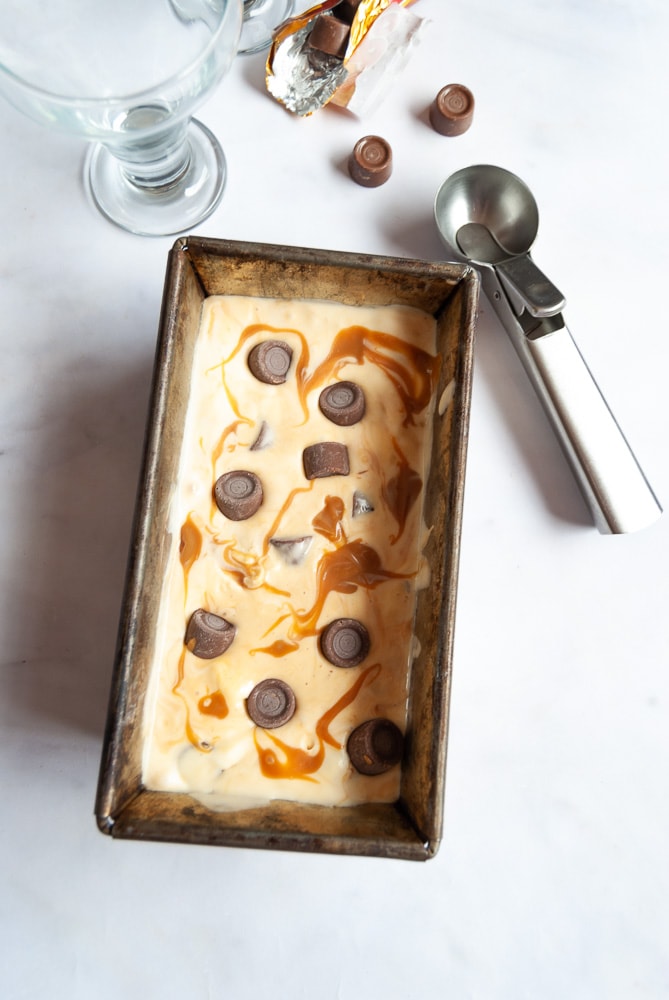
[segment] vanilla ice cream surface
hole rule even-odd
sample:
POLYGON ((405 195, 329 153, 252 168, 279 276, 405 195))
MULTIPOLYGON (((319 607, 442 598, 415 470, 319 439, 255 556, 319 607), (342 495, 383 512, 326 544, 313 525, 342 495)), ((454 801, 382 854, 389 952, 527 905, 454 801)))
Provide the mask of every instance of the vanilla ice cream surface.
POLYGON ((144 720, 143 784, 150 789, 189 793, 215 810, 236 809, 280 799, 338 806, 398 799, 401 762, 375 775, 358 773, 347 751, 347 738, 356 727, 370 719, 387 719, 405 732, 410 668, 418 651, 413 629, 417 591, 429 584, 429 572, 422 553, 430 530, 423 519, 423 496, 428 470, 439 361, 434 316, 406 306, 359 307, 324 301, 213 295, 205 299, 196 343, 180 463, 169 514, 170 550, 161 596, 156 640, 144 720), (323 655, 320 638, 327 625, 341 618, 361 622, 369 639, 363 660, 351 666, 336 666, 323 655), (279 679, 294 693, 294 714, 275 729, 258 725, 249 714, 251 692, 266 679, 279 679), (257 511, 236 521, 222 513, 213 488, 229 472, 251 474, 263 490, 257 511), (233 638, 225 652, 205 659, 185 635, 197 610, 222 618, 233 638), (350 383, 364 394, 364 414, 349 425, 334 424, 318 403, 322 392, 337 383, 350 383), (270 340, 288 349, 285 378, 275 383, 261 381, 250 368, 251 351, 270 340), (346 458, 348 470, 325 468, 308 478, 305 454, 324 444, 346 458))

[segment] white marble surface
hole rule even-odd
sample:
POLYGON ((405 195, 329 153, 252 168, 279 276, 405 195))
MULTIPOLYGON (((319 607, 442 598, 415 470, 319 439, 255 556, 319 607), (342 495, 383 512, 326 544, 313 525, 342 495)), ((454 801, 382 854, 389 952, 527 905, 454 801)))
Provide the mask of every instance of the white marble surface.
MULTIPOLYGON (((10 1000, 104 1000, 285 997, 336 1000, 424 998, 654 1000, 669 996, 669 585, 668 516, 638 535, 601 536, 592 528, 566 465, 511 349, 485 302, 481 303, 463 531, 444 839, 436 860, 421 864, 112 841, 96 831, 93 804, 166 257, 172 240, 129 237, 97 216, 82 193, 80 143, 33 125, 2 103, 0 284, 3 360, 0 370, 1 667, 0 672, 0 994, 10 1000)), ((224 143, 230 174, 223 202, 199 235, 434 258, 443 253, 432 222, 433 195, 449 173, 472 162, 493 162, 519 173, 534 190, 542 217, 534 258, 567 295, 567 320, 661 500, 669 504, 667 393, 667 51, 669 7, 663 0, 581 0, 577 3, 419 0, 414 11, 432 22, 416 56, 379 109, 360 122, 334 110, 295 120, 263 92, 263 57, 242 58, 199 115, 224 143), (357 188, 342 168, 354 140, 372 131, 386 136, 395 150, 395 175, 377 191, 357 188), (426 124, 425 110, 440 85, 465 82, 478 98, 475 124, 459 139, 439 138, 426 124)))

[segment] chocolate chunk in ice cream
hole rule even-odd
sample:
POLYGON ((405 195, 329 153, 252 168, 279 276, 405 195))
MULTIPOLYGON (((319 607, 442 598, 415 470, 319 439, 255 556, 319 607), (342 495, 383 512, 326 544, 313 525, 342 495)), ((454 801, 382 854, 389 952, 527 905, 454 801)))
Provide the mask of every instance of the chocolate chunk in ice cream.
POLYGON ((255 724, 266 729, 273 729, 282 726, 292 718, 296 708, 296 699, 293 691, 288 684, 279 679, 269 678, 262 681, 254 687, 247 698, 246 705, 248 714, 255 724))
POLYGON ((398 727, 388 719, 374 718, 363 723, 353 730, 348 739, 346 749, 352 765, 360 774, 373 776, 384 773, 399 763, 403 752, 404 738, 398 727))
POLYGON ((292 359, 292 348, 283 341, 275 340, 267 340, 258 344, 250 351, 247 361, 249 368, 254 376, 263 383, 275 385, 284 384, 292 359))
POLYGON ((246 520, 254 515, 263 503, 263 488, 260 480, 255 473, 245 470, 237 470, 223 474, 216 482, 214 488, 214 497, 217 507, 228 519, 236 521, 246 520))
POLYGON ((250 450, 253 451, 262 450, 270 446, 274 441, 274 436, 272 431, 267 422, 263 420, 257 433, 256 437, 250 446, 250 450))
POLYGON ((338 475, 348 475, 350 470, 348 451, 346 446, 338 442, 328 441, 309 446, 303 450, 303 468, 307 479, 323 478, 338 475))
POLYGON ((288 565, 299 565, 303 562, 312 542, 313 536, 300 536, 302 537, 284 538, 273 537, 269 539, 270 544, 275 548, 283 560, 288 565))
POLYGON ((354 518, 360 515, 373 512, 375 508, 367 496, 360 491, 356 490, 353 495, 352 508, 352 515, 354 518))
POLYGON ((357 619, 349 618, 341 618, 330 622, 321 633, 319 643, 322 655, 332 664, 339 667, 354 667, 363 661, 369 652, 370 640, 368 631, 364 624, 357 619))
POLYGON ((221 655, 229 648, 234 639, 237 630, 235 626, 224 618, 200 608, 193 613, 188 624, 185 636, 185 643, 190 652, 202 659, 211 659, 221 655))
POLYGON ((321 392, 319 399, 319 407, 322 413, 332 422, 341 426, 350 426, 360 421, 365 413, 365 398, 363 390, 353 382, 347 381, 341 381, 327 387, 321 392))

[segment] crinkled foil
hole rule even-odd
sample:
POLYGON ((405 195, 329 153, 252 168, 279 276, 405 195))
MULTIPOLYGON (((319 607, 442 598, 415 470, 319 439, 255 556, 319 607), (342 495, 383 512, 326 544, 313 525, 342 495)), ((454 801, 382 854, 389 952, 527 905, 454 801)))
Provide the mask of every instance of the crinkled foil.
POLYGON ((381 101, 391 79, 397 76, 406 63, 425 23, 406 8, 416 0, 362 0, 353 19, 347 49, 343 60, 316 50, 307 43, 315 19, 318 15, 331 11, 336 15, 337 0, 326 0, 302 14, 285 22, 277 30, 267 59, 266 82, 268 91, 291 112, 305 117, 331 102, 358 115, 366 113, 381 101))

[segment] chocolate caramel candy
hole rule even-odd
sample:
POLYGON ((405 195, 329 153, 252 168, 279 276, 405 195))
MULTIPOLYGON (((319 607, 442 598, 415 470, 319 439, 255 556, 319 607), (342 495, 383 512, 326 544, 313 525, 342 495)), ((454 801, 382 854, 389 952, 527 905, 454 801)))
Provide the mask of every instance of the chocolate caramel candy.
POLYGON ((338 667, 354 667, 363 661, 369 652, 370 644, 369 633, 363 623, 356 619, 348 618, 341 618, 333 621, 327 625, 321 633, 319 639, 319 645, 322 654, 329 662, 338 667))
POLYGON ((348 165, 350 176, 357 184, 367 187, 373 187, 380 186, 388 180, 392 172, 392 150, 388 142, 380 136, 370 135, 362 138, 356 143, 349 158, 348 165))
POLYGON ((356 490, 353 495, 352 506, 352 516, 354 518, 363 514, 374 512, 374 506, 368 497, 360 491, 356 490))
POLYGON ((247 698, 246 705, 248 715, 257 726, 267 729, 273 729, 282 726, 292 718, 296 708, 296 699, 293 691, 288 684, 277 678, 268 678, 255 686, 247 698))
POLYGON ((346 747, 349 758, 353 766, 360 774, 373 776, 384 773, 399 763, 403 752, 404 739, 400 730, 392 721, 382 718, 373 718, 359 725, 349 736, 346 747))
POLYGON ((323 13, 316 16, 314 23, 308 38, 308 45, 324 53, 343 59, 347 47, 350 34, 350 28, 349 24, 328 13, 323 13))
POLYGON ((306 478, 310 480, 338 475, 348 475, 350 470, 348 451, 346 446, 338 442, 328 441, 309 446, 303 450, 303 466, 306 478))
POLYGON ((267 422, 263 420, 260 426, 256 437, 250 446, 250 451, 255 451, 262 450, 271 446, 274 442, 274 435, 267 422))
POLYGON ((192 614, 187 627, 185 637, 185 643, 189 651, 199 658, 212 659, 223 654, 229 647, 233 641, 237 630, 235 626, 224 618, 200 608, 192 614))
POLYGON ((340 0, 340 2, 335 8, 338 17, 348 23, 351 24, 360 4, 361 0, 340 0))
POLYGON ((432 126, 436 131, 445 136, 456 136, 462 134, 470 127, 473 118, 475 101, 472 92, 466 87, 459 84, 448 84, 439 91, 429 109, 429 115, 432 126))
POLYGON ((341 426, 350 426, 360 421, 365 414, 365 397, 362 389, 353 382, 342 381, 327 387, 321 392, 319 399, 319 407, 322 413, 332 422, 341 426))
POLYGON ((284 384, 292 359, 292 348, 283 341, 275 340, 267 340, 256 345, 250 352, 247 359, 248 366, 254 376, 263 383, 275 385, 284 384))
POLYGON ((313 536, 300 536, 302 537, 284 538, 273 537, 269 539, 270 544, 275 548, 284 562, 288 565, 299 565, 304 561, 313 540, 313 536))
POLYGON ((218 508, 224 516, 231 520, 238 521, 245 520, 254 515, 262 504, 264 496, 261 481, 255 473, 245 470, 236 470, 224 474, 216 481, 213 492, 215 501, 218 508))

